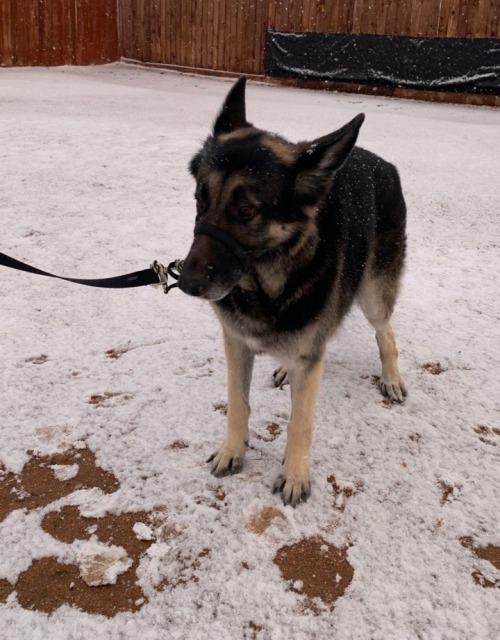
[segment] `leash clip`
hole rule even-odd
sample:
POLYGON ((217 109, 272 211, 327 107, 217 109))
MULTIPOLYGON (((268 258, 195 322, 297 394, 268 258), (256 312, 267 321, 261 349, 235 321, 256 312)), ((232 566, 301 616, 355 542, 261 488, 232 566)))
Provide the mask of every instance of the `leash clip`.
POLYGON ((155 260, 151 265, 151 269, 154 271, 158 278, 159 282, 160 283, 151 285, 155 287, 159 285, 158 284, 162 286, 164 293, 168 293, 170 288, 168 284, 168 273, 166 268, 162 264, 155 260))
POLYGON ((161 285, 165 294, 166 294, 173 288, 178 287, 177 283, 168 284, 168 277, 169 275, 176 280, 178 279, 184 262, 183 260, 177 259, 169 264, 167 268, 156 260, 152 263, 151 268, 154 271, 158 278, 159 282, 158 284, 153 284, 154 287, 161 285))

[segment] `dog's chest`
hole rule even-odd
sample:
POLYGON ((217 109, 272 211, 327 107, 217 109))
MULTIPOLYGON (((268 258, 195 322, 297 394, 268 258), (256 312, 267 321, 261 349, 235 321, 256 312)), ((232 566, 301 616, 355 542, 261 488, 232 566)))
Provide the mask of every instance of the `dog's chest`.
POLYGON ((219 319, 225 328, 245 341, 254 350, 263 351, 276 331, 276 319, 267 303, 254 294, 239 291, 229 295, 222 301, 215 303, 213 307, 219 319))

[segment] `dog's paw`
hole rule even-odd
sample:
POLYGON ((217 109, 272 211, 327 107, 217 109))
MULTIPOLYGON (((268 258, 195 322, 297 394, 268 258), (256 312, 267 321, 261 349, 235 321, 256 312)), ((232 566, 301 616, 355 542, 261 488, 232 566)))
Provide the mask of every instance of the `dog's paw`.
POLYGON ((282 471, 273 484, 272 492, 275 493, 280 492, 284 505, 296 506, 301 502, 305 502, 309 498, 311 491, 311 484, 308 476, 302 477, 298 477, 286 476, 284 472, 282 471))
POLYGON ((288 373, 286 367, 280 367, 273 372, 273 383, 276 388, 284 389, 282 388, 289 383, 288 373))
POLYGON ((383 396, 388 398, 391 402, 396 403, 400 403, 404 402, 408 394, 406 387, 403 382, 401 378, 394 382, 380 378, 378 382, 379 389, 383 396))
POLYGON ((236 474, 242 470, 246 448, 246 443, 242 450, 224 445, 216 452, 209 457, 206 462, 211 464, 211 472, 214 476, 219 477, 236 474))

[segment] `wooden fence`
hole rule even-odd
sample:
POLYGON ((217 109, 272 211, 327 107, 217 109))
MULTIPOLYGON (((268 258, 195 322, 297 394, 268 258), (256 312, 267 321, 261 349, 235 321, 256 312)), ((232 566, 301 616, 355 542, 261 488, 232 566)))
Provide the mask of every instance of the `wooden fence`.
POLYGON ((266 30, 310 32, 367 33, 395 35, 462 37, 500 37, 500 2, 496 0, 355 0, 0 0, 0 65, 15 65, 95 64, 117 60, 121 54, 126 58, 149 63, 162 63, 174 66, 254 74, 263 74, 264 39, 266 30))
MULTIPOLYGON (((0 0, 0 65, 32 65, 99 64, 124 58, 149 64, 160 64, 185 70, 263 75, 264 71, 264 43, 266 31, 356 33, 419 36, 500 38, 500 0, 64 0, 0 0)), ((474 101, 486 104, 500 104, 500 97, 474 97, 474 101)), ((395 89, 390 94, 418 97, 403 89, 395 89)), ((366 90, 347 83, 343 90, 366 90)), ((412 92, 423 97, 423 92, 412 92)))
POLYGON ((262 74, 264 69, 263 56, 265 30, 277 31, 363 33, 394 35, 455 37, 500 37, 500 2, 496 0, 370 0, 252 0, 120 0, 122 51, 123 57, 144 62, 166 64, 175 66, 253 74, 262 74))
POLYGON ((119 59, 119 42, 117 24, 117 0, 0 0, 0 66, 27 65, 99 64, 119 59))

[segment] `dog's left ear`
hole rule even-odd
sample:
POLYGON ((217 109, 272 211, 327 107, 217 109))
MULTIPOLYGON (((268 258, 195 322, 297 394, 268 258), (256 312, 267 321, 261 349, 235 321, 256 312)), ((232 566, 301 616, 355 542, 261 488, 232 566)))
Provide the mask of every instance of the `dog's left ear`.
POLYGON ((213 128, 213 132, 215 136, 226 133, 230 133, 235 130, 252 126, 246 121, 245 94, 246 77, 242 76, 233 86, 227 95, 222 107, 215 121, 213 128))
POLYGON ((310 142, 298 143, 299 155, 295 165, 297 173, 295 189, 297 195, 312 202, 316 201, 323 196, 330 184, 335 172, 341 167, 348 157, 354 146, 358 136, 359 130, 365 118, 364 114, 360 114, 337 131, 310 142))
POLYGON ((198 174, 201 164, 203 160, 203 150, 199 150, 193 157, 190 162, 188 166, 190 172, 193 177, 196 178, 198 174))

